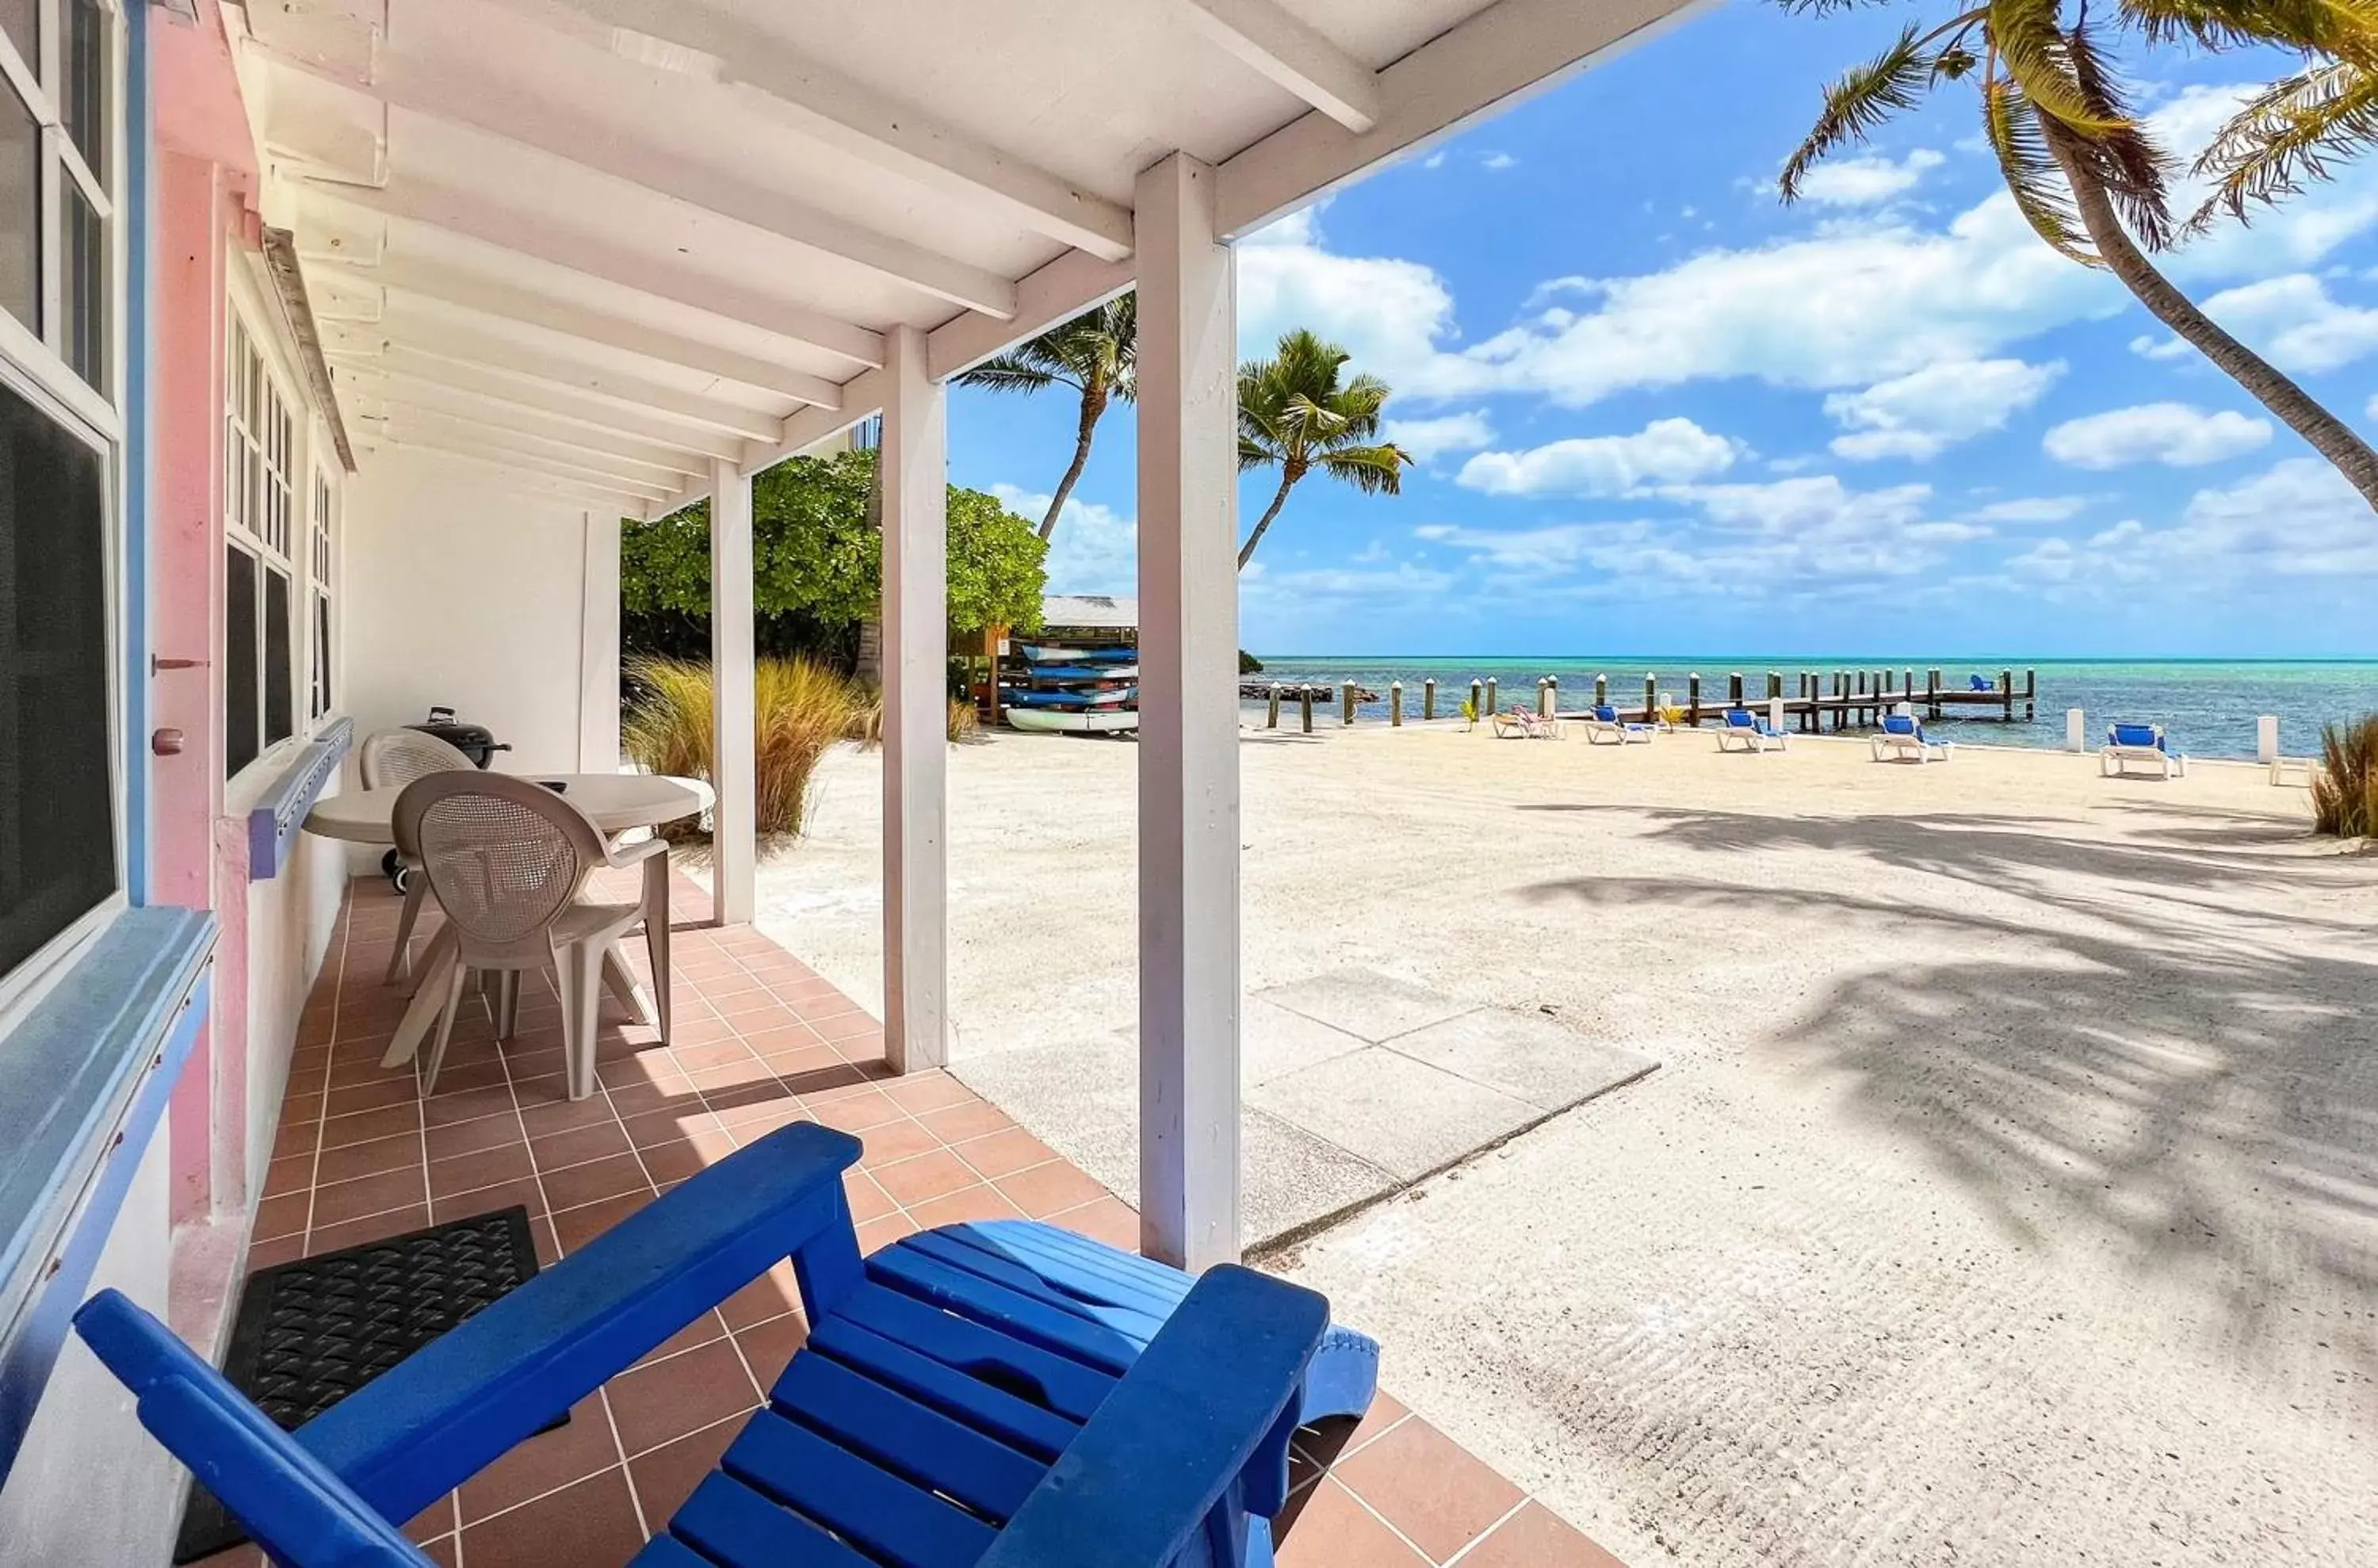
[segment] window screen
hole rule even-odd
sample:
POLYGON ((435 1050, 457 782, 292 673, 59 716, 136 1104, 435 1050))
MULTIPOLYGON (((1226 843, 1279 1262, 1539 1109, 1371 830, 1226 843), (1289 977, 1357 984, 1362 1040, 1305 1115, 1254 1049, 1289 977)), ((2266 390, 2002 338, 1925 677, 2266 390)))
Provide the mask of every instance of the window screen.
POLYGON ((292 614, 290 578, 281 572, 268 567, 264 573, 264 690, 265 743, 268 747, 290 737, 294 732, 292 614))
POLYGON ((11 390, 0 385, 0 973, 14 969, 110 895, 117 887, 114 833, 106 638, 105 495, 102 457, 11 390))
POLYGON ((235 547, 226 547, 226 621, 224 663, 226 776, 235 775, 259 754, 260 695, 258 680, 259 634, 257 558, 235 547))

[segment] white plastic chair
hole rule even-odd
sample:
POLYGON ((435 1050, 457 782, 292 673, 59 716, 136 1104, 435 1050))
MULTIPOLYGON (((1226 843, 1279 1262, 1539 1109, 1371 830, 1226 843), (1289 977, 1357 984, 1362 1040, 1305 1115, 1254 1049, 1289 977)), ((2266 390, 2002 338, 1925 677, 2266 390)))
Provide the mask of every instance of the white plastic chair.
POLYGON ((529 779, 474 771, 430 774, 405 787, 393 817, 402 838, 419 847, 421 876, 441 905, 455 942, 440 973, 424 976, 424 983, 446 985, 445 1006, 424 1069, 424 1093, 434 1092, 469 971, 498 974, 498 1035, 509 1039, 516 1024, 520 975, 552 969, 561 1000, 570 1099, 583 1099, 594 1092, 598 1012, 607 964, 623 936, 645 918, 645 900, 617 903, 581 901, 588 878, 596 870, 635 868, 667 849, 658 838, 612 852, 593 820, 570 802, 529 779))
MULTIPOLYGON (((414 730, 399 728, 376 731, 366 738, 358 753, 359 778, 364 790, 401 788, 434 772, 478 770, 469 756, 439 738, 414 730)), ((398 985, 410 977, 410 943, 426 892, 420 877, 407 874, 402 885, 404 901, 384 983, 398 985)), ((399 830, 395 846, 398 866, 408 871, 420 863, 417 849, 406 842, 399 830)))

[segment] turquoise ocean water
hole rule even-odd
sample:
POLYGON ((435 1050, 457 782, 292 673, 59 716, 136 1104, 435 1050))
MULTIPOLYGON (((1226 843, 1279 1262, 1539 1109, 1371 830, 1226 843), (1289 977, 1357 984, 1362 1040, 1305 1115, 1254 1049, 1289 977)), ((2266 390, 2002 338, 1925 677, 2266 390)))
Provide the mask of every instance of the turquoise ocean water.
POLYGON ((1995 681, 2000 669, 2013 668, 2019 693, 2025 669, 2038 671, 2037 722, 2007 724, 1995 719, 1951 718, 1937 728, 1946 739, 2050 748, 2062 746, 2066 709, 2084 708, 2093 745, 2111 721, 2162 723, 2180 750, 2203 756, 2252 757, 2258 715, 2278 716, 2282 751, 2291 755, 2312 753, 2324 724, 2378 711, 2378 661, 2033 661, 2003 657, 1952 664, 1930 657, 1721 656, 1373 658, 1264 655, 1264 671, 1244 680, 1361 684, 1381 693, 1382 702, 1363 706, 1363 718, 1384 720, 1388 685, 1399 680, 1406 686, 1406 716, 1419 717, 1422 681, 1437 680, 1440 716, 1457 714, 1472 679, 1495 678, 1503 704, 1531 701, 1539 677, 1557 676, 1565 710, 1590 706, 1597 675, 1608 675, 1614 702, 1639 703, 1647 673, 1681 704, 1690 671, 1701 674, 1704 704, 1723 703, 1730 673, 1742 671, 1749 695, 1763 696, 1768 670, 1783 672, 1786 695, 1796 692, 1799 671, 1822 671, 1828 692, 1833 669, 1915 671, 1920 691, 1928 668, 1940 667, 1944 686, 1962 687, 1974 673, 1995 681))

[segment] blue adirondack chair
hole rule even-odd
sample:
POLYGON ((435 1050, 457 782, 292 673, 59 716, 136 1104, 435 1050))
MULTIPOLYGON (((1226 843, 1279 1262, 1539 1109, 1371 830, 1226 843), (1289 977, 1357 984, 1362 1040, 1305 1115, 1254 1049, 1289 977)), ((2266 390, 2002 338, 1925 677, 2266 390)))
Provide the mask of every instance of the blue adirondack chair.
POLYGON ((1375 1389, 1377 1345, 1329 1323, 1323 1297, 1242 1268, 1216 1267, 1199 1279, 1049 1226, 1013 1221, 941 1227, 860 1259, 840 1178, 861 1152, 856 1138, 796 1123, 687 1181, 296 1430, 284 1433, 153 1318, 114 1291, 94 1296, 76 1315, 76 1331, 138 1397, 139 1419, 244 1523, 274 1561, 298 1568, 430 1568, 397 1526, 783 1259, 791 1259, 811 1327, 810 1337, 712 1473, 632 1563, 646 1568, 1265 1568, 1274 1560, 1268 1519, 1285 1503, 1290 1434, 1301 1422, 1366 1409, 1375 1389))

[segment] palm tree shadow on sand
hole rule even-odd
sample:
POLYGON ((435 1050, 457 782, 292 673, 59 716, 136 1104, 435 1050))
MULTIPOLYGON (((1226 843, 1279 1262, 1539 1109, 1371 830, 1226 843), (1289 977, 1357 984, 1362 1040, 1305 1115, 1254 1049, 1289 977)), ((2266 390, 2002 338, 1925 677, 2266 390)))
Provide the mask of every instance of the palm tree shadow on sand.
POLYGON ((2132 1269, 2173 1274, 2204 1294, 2244 1353, 2310 1330, 2319 1297, 2343 1296, 2353 1309, 2318 1326, 2323 1336, 2366 1371, 2378 1365, 2378 955, 2368 922, 2253 909, 2254 895, 2309 885, 2378 897, 2378 881, 2349 862, 2307 852, 2306 837, 2148 829, 2123 844, 2012 827, 1995 818, 1793 818, 1616 807, 1650 828, 1645 836, 1726 860, 1758 849, 1816 849, 1842 868, 1818 888, 1704 877, 1582 877, 1536 883, 1531 898, 1594 906, 1793 912, 1830 922, 1844 941, 1916 923, 1971 941, 1972 956, 1951 963, 1879 965, 1838 982, 1796 1019, 1759 1039, 1753 1052, 1797 1075, 1846 1075, 1852 1113, 1921 1141, 1933 1164, 1983 1202, 2010 1236, 2038 1250, 2107 1248, 2132 1269), (1868 870, 1943 876, 2001 897, 1903 901, 1868 870))

